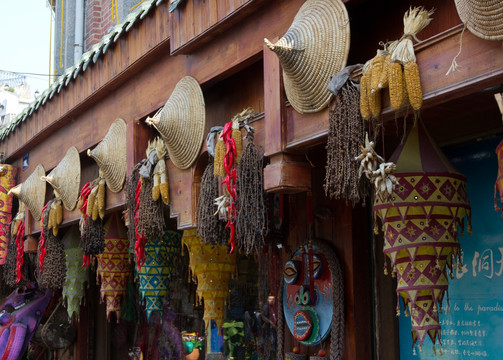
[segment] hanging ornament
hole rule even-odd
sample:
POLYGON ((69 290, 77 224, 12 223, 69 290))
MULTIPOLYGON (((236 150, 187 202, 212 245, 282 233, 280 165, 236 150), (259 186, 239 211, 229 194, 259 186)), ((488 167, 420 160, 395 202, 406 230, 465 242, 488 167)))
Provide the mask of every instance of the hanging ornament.
POLYGON ((88 273, 87 268, 81 265, 81 261, 83 253, 79 243, 79 233, 78 229, 75 225, 66 233, 63 239, 63 243, 69 246, 65 249, 66 261, 66 276, 62 293, 63 300, 66 300, 66 306, 69 320, 71 319, 75 313, 76 318, 79 319, 80 311, 80 307, 85 294, 85 284, 88 280, 88 273))
MULTIPOLYGON (((427 334, 433 343, 440 342, 440 323, 438 314, 441 310, 443 300, 448 288, 447 268, 452 276, 452 269, 461 265, 459 260, 460 250, 458 239, 458 227, 464 228, 464 217, 468 218, 467 228, 471 235, 470 214, 470 207, 466 191, 466 179, 449 162, 427 132, 419 119, 403 143, 396 149, 390 160, 396 163, 396 176, 398 184, 389 198, 376 191, 374 203, 374 218, 380 218, 384 235, 384 254, 390 257, 392 272, 397 278, 397 293, 404 303, 405 312, 411 314, 413 346, 417 343, 421 347, 427 334)), ((401 311, 397 303, 397 315, 401 311)))
POLYGON ((204 320, 206 329, 209 329, 210 324, 210 320, 215 320, 218 329, 222 327, 224 319, 224 308, 226 305, 229 294, 229 282, 231 275, 235 274, 237 270, 236 265, 236 254, 229 254, 227 246, 210 245, 203 243, 197 234, 197 230, 193 229, 191 230, 185 230, 182 239, 182 245, 187 247, 190 261, 189 266, 192 275, 192 279, 197 282, 196 300, 198 304, 204 299, 204 320))
POLYGON ((7 249, 10 237, 9 227, 12 219, 12 199, 13 195, 8 193, 14 186, 17 172, 17 168, 6 164, 0 164, 0 205, 1 203, 0 212, 0 265, 5 264, 7 255, 7 249))
POLYGON ((170 230, 165 229, 164 234, 160 237, 147 240, 145 247, 145 261, 138 271, 140 297, 144 302, 148 321, 153 311, 158 311, 162 319, 163 302, 165 298, 169 298, 169 286, 172 275, 175 271, 180 252, 180 248, 181 232, 170 230))
POLYGON ((120 317, 121 301, 122 296, 126 294, 126 288, 130 272, 129 265, 129 260, 127 231, 118 214, 114 213, 110 217, 104 226, 105 236, 105 249, 102 254, 97 256, 98 263, 97 274, 97 280, 101 279, 101 287, 100 291, 102 301, 106 299, 106 306, 107 318, 110 319, 111 313, 116 312, 117 323, 120 317))

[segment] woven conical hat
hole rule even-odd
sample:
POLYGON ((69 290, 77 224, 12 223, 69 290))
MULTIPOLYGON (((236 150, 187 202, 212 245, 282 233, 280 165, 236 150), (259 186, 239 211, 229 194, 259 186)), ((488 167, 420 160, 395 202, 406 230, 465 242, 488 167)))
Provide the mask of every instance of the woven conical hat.
POLYGON ((199 153, 203 140, 205 132, 205 105, 202 91, 197 80, 190 76, 186 76, 179 81, 165 105, 153 118, 147 118, 146 123, 154 126, 164 138, 170 158, 176 167, 180 169, 187 169, 193 164, 199 153))
POLYGON ((88 149, 88 155, 94 159, 103 173, 108 187, 111 191, 116 193, 122 190, 126 174, 126 122, 122 119, 118 118, 112 123, 108 132, 103 139, 92 151, 88 149))
POLYGON ((488 40, 503 40, 503 0, 455 0, 456 7, 459 15, 462 21, 473 34, 481 38, 488 40))
POLYGON ((67 210, 73 210, 78 200, 81 175, 79 151, 74 147, 70 147, 64 157, 56 167, 46 176, 42 176, 41 179, 48 182, 53 188, 56 196, 62 199, 64 205, 67 210))
POLYGON ((35 220, 38 221, 41 219, 41 213, 44 206, 45 199, 46 185, 40 178, 46 174, 43 165, 39 164, 30 176, 22 183, 12 188, 9 192, 14 195, 27 206, 35 220))
POLYGON ((300 9, 287 33, 275 44, 265 39, 266 45, 278 55, 283 71, 283 78, 286 95, 291 105, 300 113, 310 113, 319 111, 327 107, 332 95, 327 88, 330 78, 345 67, 349 51, 350 37, 349 19, 345 5, 339 0, 307 0, 300 9))

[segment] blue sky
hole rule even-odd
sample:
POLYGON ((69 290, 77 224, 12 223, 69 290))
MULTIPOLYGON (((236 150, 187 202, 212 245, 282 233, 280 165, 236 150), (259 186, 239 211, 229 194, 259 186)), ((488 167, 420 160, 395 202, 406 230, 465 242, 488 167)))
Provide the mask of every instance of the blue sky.
MULTIPOLYGON (((50 13, 50 9, 46 0, 0 0, 0 70, 25 73, 48 74, 49 70, 50 13)), ((27 75, 27 81, 33 94, 38 89, 40 93, 48 87, 48 76, 41 76, 27 75)))

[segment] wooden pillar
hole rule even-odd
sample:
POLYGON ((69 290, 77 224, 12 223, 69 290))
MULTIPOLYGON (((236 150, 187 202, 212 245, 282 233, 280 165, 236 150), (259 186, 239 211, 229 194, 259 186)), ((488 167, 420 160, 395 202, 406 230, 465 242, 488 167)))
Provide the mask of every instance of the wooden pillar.
POLYGON ((311 188, 311 170, 309 165, 302 155, 295 155, 286 152, 286 140, 287 128, 285 99, 283 86, 281 65, 278 58, 275 53, 270 50, 264 44, 264 102, 265 156, 270 157, 270 163, 264 170, 264 187, 267 192, 276 192, 293 193, 306 191, 311 188))

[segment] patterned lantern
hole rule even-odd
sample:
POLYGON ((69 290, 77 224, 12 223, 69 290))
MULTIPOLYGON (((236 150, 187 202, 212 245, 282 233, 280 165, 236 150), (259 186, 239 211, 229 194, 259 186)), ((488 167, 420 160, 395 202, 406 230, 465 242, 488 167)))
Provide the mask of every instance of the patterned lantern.
POLYGON ((229 282, 231 275, 236 273, 236 253, 230 254, 227 246, 213 245, 206 245, 197 234, 197 230, 192 230, 185 230, 182 240, 182 246, 184 245, 188 248, 190 262, 189 265, 192 275, 192 279, 197 280, 197 302, 204 298, 204 319, 206 328, 210 325, 210 320, 214 320, 218 328, 222 327, 224 319, 224 309, 229 293, 229 282))
POLYGON ((0 167, 0 235, 0 265, 5 264, 7 253, 7 245, 8 247, 10 233, 9 228, 12 217, 11 209, 12 211, 12 194, 8 194, 9 190, 15 185, 15 180, 18 169, 10 165, 2 164, 0 167))
MULTIPOLYGON (((406 315, 407 311, 411 314, 413 346, 418 342, 420 349, 427 334, 434 345, 437 338, 440 344, 440 326, 438 313, 441 309, 443 298, 448 288, 447 267, 452 278, 452 270, 459 262, 460 248, 458 240, 458 227, 464 228, 464 217, 468 218, 467 229, 471 234, 469 201, 467 197, 465 177, 452 166, 430 136, 420 120, 409 133, 405 142, 397 148, 390 160, 396 163, 396 177, 398 182, 390 199, 376 193, 374 203, 374 216, 381 219, 384 236, 384 253, 390 258, 393 275, 397 276, 397 294, 403 299, 406 315)), ((401 311, 397 303, 397 315, 401 311)))
POLYGON ((145 303, 147 318, 149 320, 153 311, 159 311, 162 319, 163 305, 163 299, 169 295, 169 284, 171 277, 175 270, 176 263, 180 250, 181 233, 177 231, 165 230, 163 236, 152 239, 148 239, 145 246, 146 258, 138 273, 139 281, 139 289, 141 296, 145 303))
MULTIPOLYGON (((495 152, 496 152, 498 160, 498 173, 497 178, 495 183, 494 200, 494 206, 496 211, 500 211, 502 207, 498 206, 498 200, 500 204, 502 204, 503 198, 503 141, 501 141, 497 147, 495 152)), ((501 216, 503 217, 503 212, 501 216)))
POLYGON ((105 249, 103 253, 97 256, 98 262, 97 277, 101 279, 101 298, 106 300, 107 319, 112 312, 116 312, 117 321, 119 322, 121 305, 121 298, 126 292, 126 288, 130 272, 128 250, 129 242, 125 226, 118 215, 114 212, 104 226, 105 236, 105 249))
POLYGON ((79 317, 82 300, 85 294, 85 284, 88 280, 88 268, 81 266, 83 253, 81 248, 79 239, 80 239, 78 227, 74 227, 66 233, 63 242, 67 247, 65 250, 66 262, 66 276, 63 288, 62 295, 65 300, 69 319, 75 314, 78 320, 79 317))

